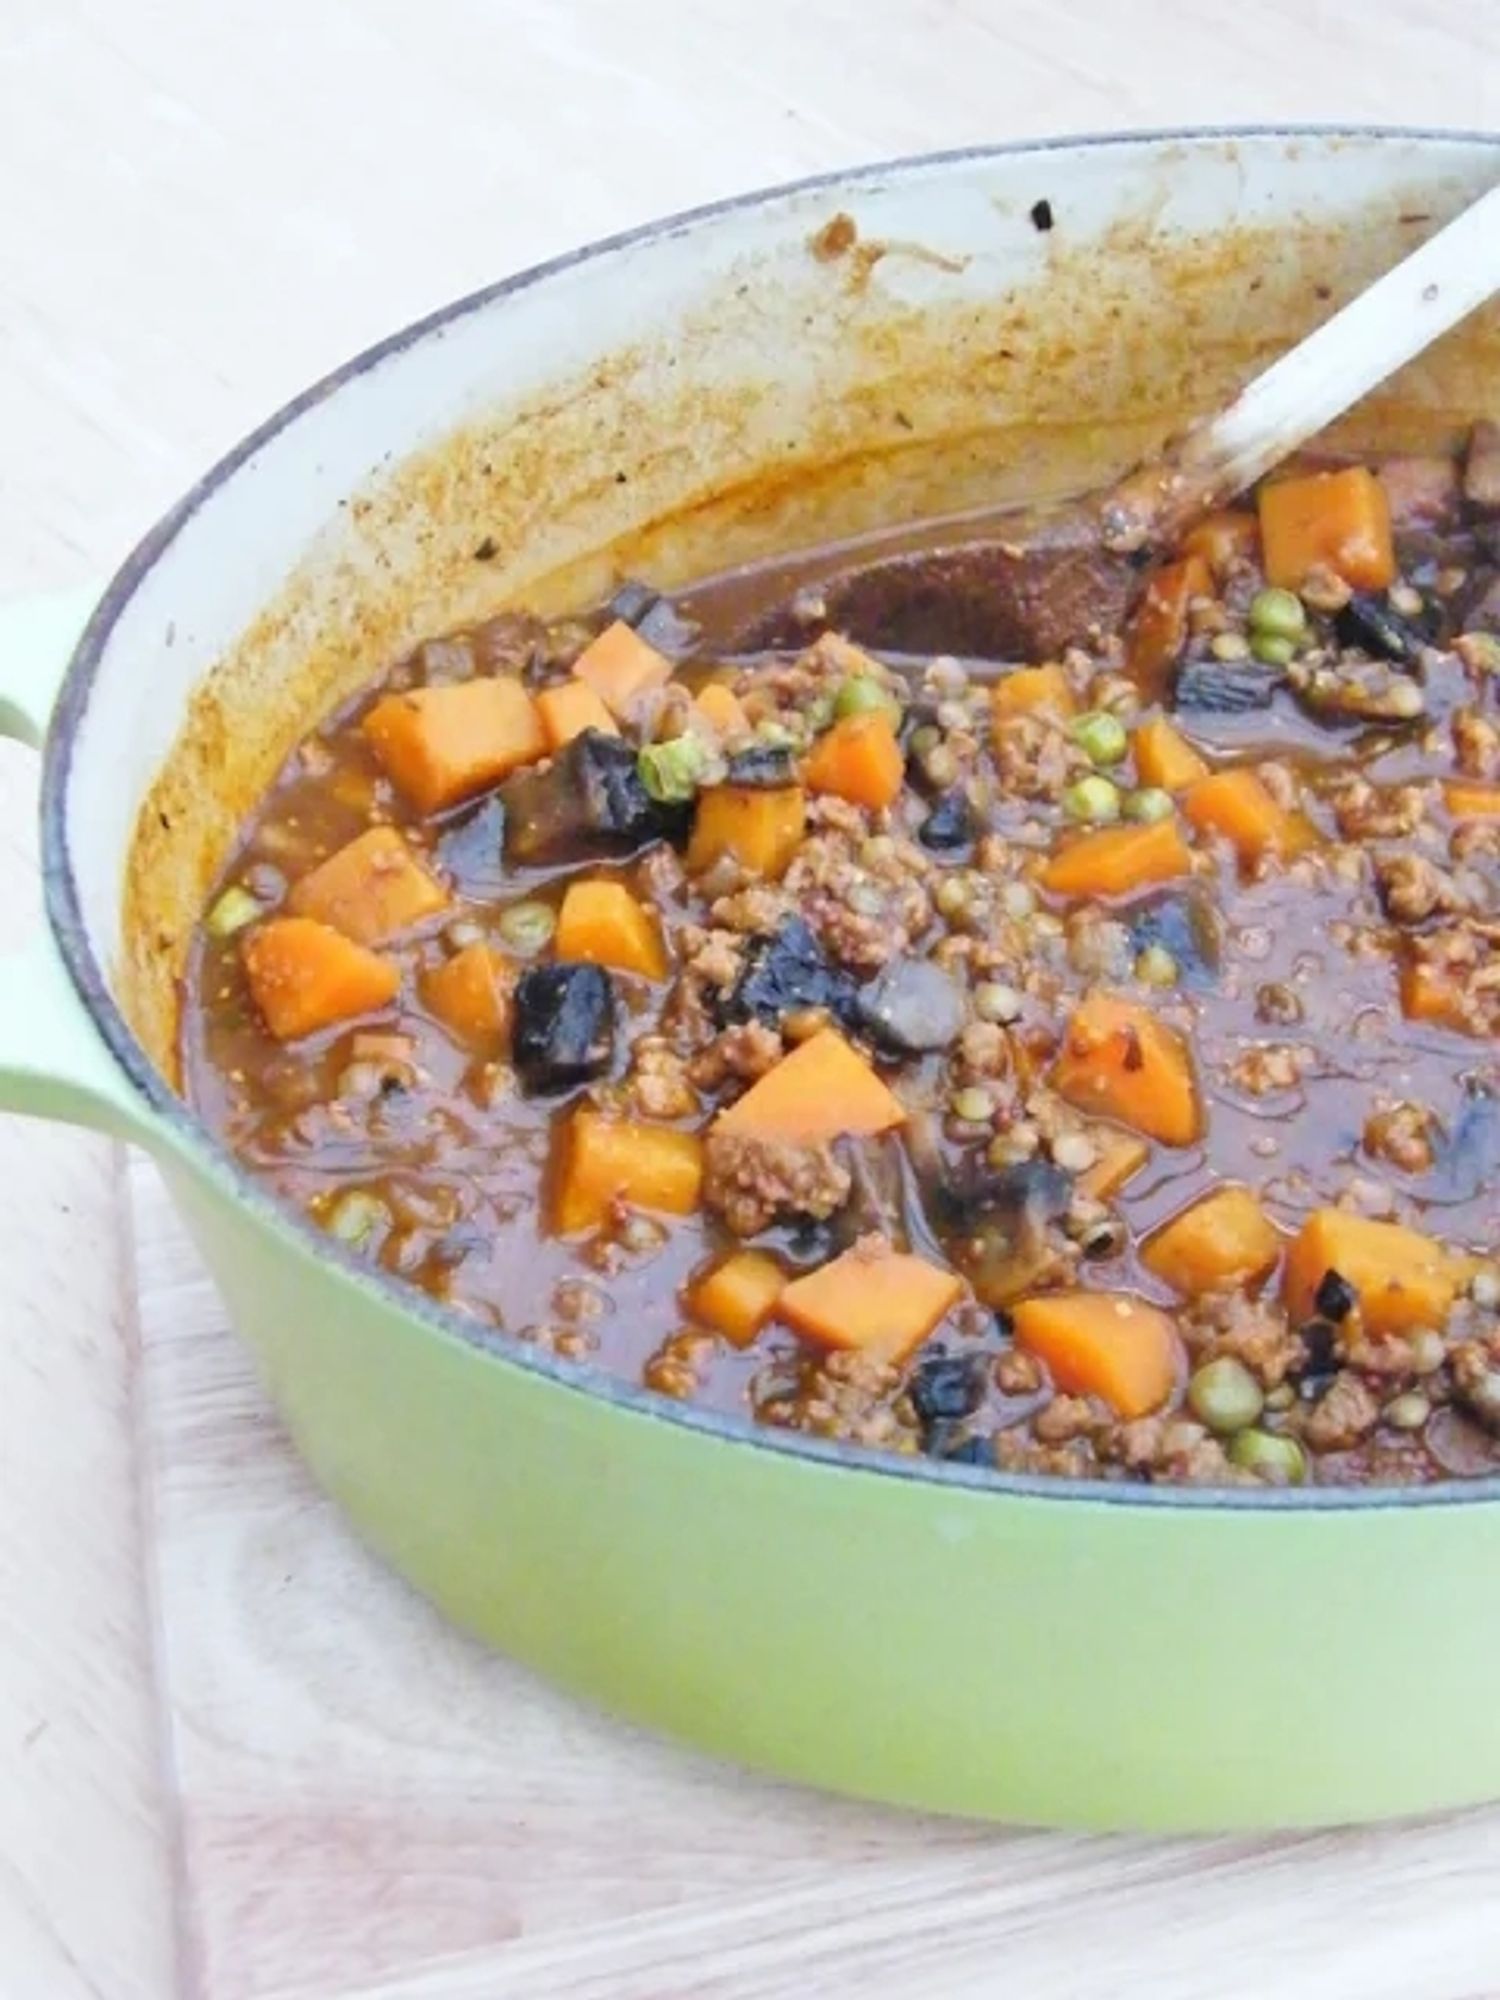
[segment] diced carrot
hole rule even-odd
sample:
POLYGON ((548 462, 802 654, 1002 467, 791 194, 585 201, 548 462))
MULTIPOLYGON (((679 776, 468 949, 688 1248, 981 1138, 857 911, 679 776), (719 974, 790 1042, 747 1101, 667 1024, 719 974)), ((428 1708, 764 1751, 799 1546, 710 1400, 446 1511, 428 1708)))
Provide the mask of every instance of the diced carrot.
POLYGON ((294 884, 286 900, 289 911, 330 925, 358 943, 374 946, 448 908, 448 892, 415 857, 398 829, 379 824, 345 845, 294 884))
POLYGON ((1280 1254, 1281 1240, 1256 1197, 1242 1186, 1224 1185, 1198 1200, 1154 1233, 1140 1250, 1140 1261, 1147 1270, 1188 1298, 1216 1290, 1256 1286, 1270 1274, 1280 1254))
POLYGON ((722 739, 730 739, 748 733, 751 725, 742 704, 732 689, 722 682, 709 682, 700 689, 696 698, 696 705, 700 713, 722 739))
POLYGON ((1164 819, 1153 823, 1107 828, 1074 839, 1051 855, 1040 875, 1042 886, 1054 894, 1071 898, 1118 897, 1192 872, 1192 854, 1173 819, 1164 819))
POLYGON ((1259 553, 1260 537, 1259 521, 1255 513, 1245 510, 1224 510, 1204 516, 1182 539, 1181 546, 1184 553, 1201 557, 1208 565, 1215 578, 1221 581, 1236 567, 1255 560, 1259 553))
POLYGON ((775 880, 783 873, 804 837, 806 822, 805 795, 799 787, 763 789, 725 785, 700 793, 685 862, 690 872, 702 872, 727 855, 749 874, 775 880))
POLYGON ((1448 781, 1442 787, 1446 809, 1456 818, 1485 818, 1500 817, 1500 785, 1476 782, 1448 781))
POLYGON ((1105 1125, 1096 1125, 1090 1133, 1097 1147, 1097 1158, 1077 1179, 1078 1192, 1096 1200, 1108 1200, 1139 1171, 1149 1157, 1149 1145, 1140 1135, 1105 1125))
POLYGON ((1064 722, 1077 714, 1078 704, 1063 668, 1056 662, 1016 669, 995 683, 991 700, 992 716, 997 723, 1020 715, 1047 714, 1064 722))
POLYGON ((515 979, 513 968, 500 952, 481 940, 466 946, 422 977, 422 992, 429 1008, 452 1034, 462 1042, 493 1049, 505 1046, 509 1041, 513 1013, 512 996, 515 979))
POLYGON ((623 883, 609 880, 582 880, 568 885, 558 916, 555 938, 555 955, 562 960, 586 961, 630 972, 655 980, 665 977, 668 967, 667 955, 655 923, 623 883))
POLYGON ((883 1362, 897 1363, 918 1347, 962 1295, 963 1285, 957 1275, 913 1255, 886 1250, 868 1252, 857 1245, 828 1264, 790 1282, 781 1293, 776 1315, 805 1337, 827 1347, 858 1350, 883 1362))
POLYGON ((1143 724, 1134 733, 1132 744, 1137 775, 1141 785, 1157 787, 1174 793, 1209 775, 1210 767, 1174 724, 1164 717, 1158 716, 1143 724))
POLYGON ((616 1201, 649 1210, 686 1216, 698 1206, 702 1180, 702 1142, 696 1134, 638 1122, 610 1119, 591 1109, 581 1107, 567 1122, 559 1136, 560 1160, 554 1189, 553 1220, 557 1233, 570 1234, 600 1226, 616 1201))
POLYGON ((1053 1087, 1068 1101, 1089 1114, 1110 1118, 1170 1145, 1187 1146, 1201 1133, 1201 1110, 1190 1056, 1182 1038, 1144 1007, 1097 992, 1087 996, 1071 1016, 1053 1072, 1053 1087))
POLYGON ((584 681, 575 680, 545 689, 536 696, 536 706, 549 752, 555 752, 589 728, 608 735, 619 735, 616 723, 596 690, 584 681))
POLYGON ((890 716, 881 710, 850 716, 838 722, 819 739, 805 762, 804 775, 808 788, 815 793, 831 794, 872 810, 889 806, 900 793, 904 778, 904 760, 890 716))
POLYGON ((1291 859, 1315 843, 1316 834, 1305 817, 1280 805, 1254 771, 1242 767, 1215 773, 1190 785, 1182 795, 1182 810, 1198 831, 1215 833, 1229 840, 1243 861, 1253 862, 1270 851, 1291 859))
POLYGON ((825 1028, 787 1054, 737 1101, 717 1116, 715 1130, 774 1140, 813 1143, 848 1135, 873 1135, 903 1123, 906 1115, 901 1104, 869 1064, 834 1030, 825 1028))
POLYGON ((1356 590, 1386 589, 1396 577, 1396 566, 1386 492, 1375 474, 1362 466, 1273 480, 1259 488, 1258 505, 1267 581, 1277 586, 1298 590, 1316 567, 1328 567, 1356 590))
POLYGON ((573 666, 574 675, 594 689, 614 716, 624 718, 634 701, 646 691, 663 685, 672 677, 672 664, 623 620, 616 620, 602 631, 582 652, 573 666))
POLYGON ((738 1347, 747 1347, 774 1309, 788 1282, 786 1272, 776 1258, 758 1250, 737 1251, 720 1261, 690 1286, 686 1294, 687 1309, 738 1347))
POLYGON ((1180 1344, 1171 1318, 1163 1311, 1129 1294, 1091 1291, 1053 1294, 1022 1301, 1011 1308, 1016 1343, 1045 1362, 1057 1388, 1068 1395, 1096 1395, 1124 1419, 1133 1420, 1159 1408, 1170 1398, 1180 1369, 1180 1344))
POLYGON ((1133 677, 1149 688, 1175 663, 1187 639, 1189 605, 1194 598, 1212 596, 1213 582, 1206 562, 1201 555, 1191 554, 1154 572, 1132 617, 1127 637, 1127 666, 1133 677))
POLYGON ((1377 1334, 1400 1333, 1421 1328, 1441 1329, 1459 1291, 1477 1269, 1476 1260, 1453 1253, 1436 1240, 1405 1225, 1371 1219, 1333 1208, 1322 1208, 1310 1214, 1288 1251, 1283 1280, 1283 1298, 1294 1325, 1316 1316, 1316 1295, 1327 1273, 1336 1272, 1355 1291, 1364 1327, 1377 1334))
POLYGON ((398 968, 331 926, 307 917, 293 916, 273 919, 250 930, 241 951, 253 998, 272 1036, 288 1041, 387 1005, 399 992, 398 968))

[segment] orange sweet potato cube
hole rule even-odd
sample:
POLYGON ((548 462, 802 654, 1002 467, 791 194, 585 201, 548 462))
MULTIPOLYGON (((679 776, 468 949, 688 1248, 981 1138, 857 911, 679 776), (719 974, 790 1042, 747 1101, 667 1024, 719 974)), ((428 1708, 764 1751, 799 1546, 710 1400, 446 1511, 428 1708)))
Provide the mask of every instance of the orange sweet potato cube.
POLYGON ((514 770, 545 755, 549 746, 535 703, 519 681, 510 677, 489 677, 384 696, 367 712, 362 727, 380 762, 401 792, 424 815, 446 810, 498 784, 514 770))
POLYGON ((286 901, 290 913, 324 922, 359 943, 376 946, 448 908, 448 892, 414 855, 400 832, 387 824, 373 827, 338 850, 294 884, 286 901))
POLYGON ((388 1005, 400 988, 397 967, 328 925, 309 918, 292 916, 272 919, 252 929, 242 945, 242 957, 253 998, 271 1034, 279 1040, 292 1040, 388 1005))

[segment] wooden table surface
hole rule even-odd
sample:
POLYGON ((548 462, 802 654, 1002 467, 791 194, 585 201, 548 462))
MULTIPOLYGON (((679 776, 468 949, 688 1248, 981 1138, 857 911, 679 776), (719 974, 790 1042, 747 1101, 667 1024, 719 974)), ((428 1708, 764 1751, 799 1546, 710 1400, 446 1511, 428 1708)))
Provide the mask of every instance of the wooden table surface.
MULTIPOLYGON (((449 1635, 359 1552, 292 1463, 150 1169, 94 1137, 0 1119, 0 1997, 15 2000, 212 1994, 212 2000, 488 2000, 489 1995, 878 1993, 1468 1995, 1500 1992, 1500 1815, 1282 1842, 1111 1843, 932 1825, 758 1785, 607 1725, 449 1635)), ((812 170, 908 151, 1055 131, 1260 119, 1500 125, 1500 8, 1471 0, 729 0, 73 0, 0 0, 0 592, 98 578, 209 459, 305 381, 385 330, 506 270, 652 214, 812 170)), ((12 936, 35 916, 30 760, 0 744, 0 935, 12 936)), ((1310 1656, 1307 1729, 1325 1698, 1310 1656)))

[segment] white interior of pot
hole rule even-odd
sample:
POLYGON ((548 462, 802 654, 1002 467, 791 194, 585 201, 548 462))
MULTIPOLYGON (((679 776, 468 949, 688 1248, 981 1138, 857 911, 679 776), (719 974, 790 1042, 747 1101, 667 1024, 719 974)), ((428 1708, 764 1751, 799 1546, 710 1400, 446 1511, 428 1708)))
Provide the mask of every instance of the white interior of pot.
MULTIPOLYGON (((76 740, 66 811, 73 869, 92 946, 155 1061, 168 1064, 181 945, 233 829, 297 737, 327 706, 419 636, 516 602, 551 610, 599 596, 622 570, 670 583, 789 545, 1115 469, 1221 394, 1490 183, 1497 149, 1480 140, 1271 135, 1034 149, 875 172, 722 210, 572 262, 451 315, 347 374, 207 487, 120 611, 76 740), (1039 201, 1051 204, 1051 230, 1032 220, 1039 201)), ((1450 428, 1483 405, 1500 346, 1493 321, 1412 370, 1369 420, 1450 428)))

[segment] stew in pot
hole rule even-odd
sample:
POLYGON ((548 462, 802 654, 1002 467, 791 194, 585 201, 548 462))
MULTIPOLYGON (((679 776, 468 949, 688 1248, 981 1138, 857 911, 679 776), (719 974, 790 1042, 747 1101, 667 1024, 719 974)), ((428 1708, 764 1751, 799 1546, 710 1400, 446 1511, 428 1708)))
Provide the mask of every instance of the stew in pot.
POLYGON ((1482 424, 1462 456, 1297 465, 1193 530, 1080 645, 1046 658, 953 657, 923 646, 918 564, 898 605, 864 589, 857 626, 811 561, 714 579, 673 602, 629 584, 597 615, 550 626, 513 614, 424 643, 298 746, 230 857, 193 946, 181 1035, 188 1096, 249 1171, 354 1254, 495 1332, 777 1428, 1010 1471, 1207 1484, 1421 1482, 1500 1471, 1500 437, 1482 424))

